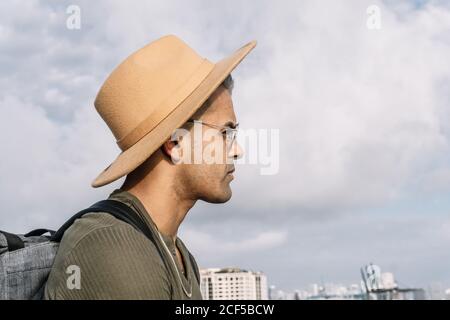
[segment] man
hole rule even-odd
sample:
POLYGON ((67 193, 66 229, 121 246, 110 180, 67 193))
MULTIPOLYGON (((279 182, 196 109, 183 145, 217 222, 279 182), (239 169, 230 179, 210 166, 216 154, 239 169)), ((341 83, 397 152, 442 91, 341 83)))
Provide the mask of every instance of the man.
POLYGON ((230 182, 233 178, 234 165, 233 161, 243 154, 235 139, 237 123, 231 97, 233 80, 229 74, 255 46, 256 42, 250 42, 225 59, 215 64, 201 57, 176 36, 166 36, 135 52, 118 66, 105 81, 96 98, 95 107, 113 133, 122 152, 92 183, 92 187, 101 187, 126 175, 125 183, 110 195, 109 199, 120 201, 132 208, 157 236, 155 244, 130 225, 106 213, 88 213, 78 220, 65 232, 45 289, 45 299, 202 299, 196 274, 198 270, 195 260, 177 234, 178 228, 198 199, 213 203, 223 203, 231 198, 230 182), (67 270, 78 270, 80 279, 77 286, 69 286, 67 270), (199 142, 197 132, 201 129, 199 142))

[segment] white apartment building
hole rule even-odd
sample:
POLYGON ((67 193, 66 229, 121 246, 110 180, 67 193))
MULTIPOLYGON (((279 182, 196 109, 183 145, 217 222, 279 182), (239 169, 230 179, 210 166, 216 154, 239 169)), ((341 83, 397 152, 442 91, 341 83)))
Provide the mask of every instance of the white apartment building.
POLYGON ((394 274, 390 272, 385 272, 381 274, 381 288, 384 289, 393 289, 398 287, 398 286, 395 280, 394 274))
POLYGON ((201 279, 200 289, 204 300, 268 300, 268 289, 266 276, 261 272, 255 272, 244 270, 237 268, 208 268, 208 269, 200 269, 201 279))

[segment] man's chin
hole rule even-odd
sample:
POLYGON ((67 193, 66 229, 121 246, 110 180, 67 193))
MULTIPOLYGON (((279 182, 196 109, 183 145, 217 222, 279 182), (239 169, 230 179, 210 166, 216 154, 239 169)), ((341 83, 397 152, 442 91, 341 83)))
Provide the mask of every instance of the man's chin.
POLYGON ((230 200, 232 196, 232 192, 231 188, 228 187, 226 191, 216 194, 207 196, 207 197, 202 198, 202 200, 206 201, 204 202, 220 204, 218 203, 224 203, 230 200))

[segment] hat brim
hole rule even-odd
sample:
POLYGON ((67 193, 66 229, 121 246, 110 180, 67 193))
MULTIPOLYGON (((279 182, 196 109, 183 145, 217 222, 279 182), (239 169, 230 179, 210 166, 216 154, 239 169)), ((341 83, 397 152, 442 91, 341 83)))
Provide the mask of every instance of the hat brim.
POLYGON ((106 185, 130 173, 149 158, 162 144, 170 138, 174 130, 182 126, 203 104, 220 85, 233 70, 256 45, 256 41, 252 41, 242 47, 229 56, 216 63, 213 69, 195 90, 184 100, 175 109, 171 114, 164 119, 152 130, 132 146, 118 155, 116 159, 96 177, 91 186, 95 188, 106 185))

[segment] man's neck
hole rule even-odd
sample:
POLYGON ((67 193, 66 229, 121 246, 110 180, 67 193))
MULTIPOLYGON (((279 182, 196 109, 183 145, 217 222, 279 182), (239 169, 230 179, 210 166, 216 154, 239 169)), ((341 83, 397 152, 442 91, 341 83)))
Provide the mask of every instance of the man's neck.
POLYGON ((164 235, 172 238, 175 244, 177 237, 178 228, 188 212, 196 202, 195 200, 183 198, 183 196, 175 187, 173 181, 167 181, 167 177, 164 178, 165 181, 158 181, 158 176, 146 180, 129 188, 124 185, 121 189, 128 191, 140 200, 143 205, 160 232, 164 235))

